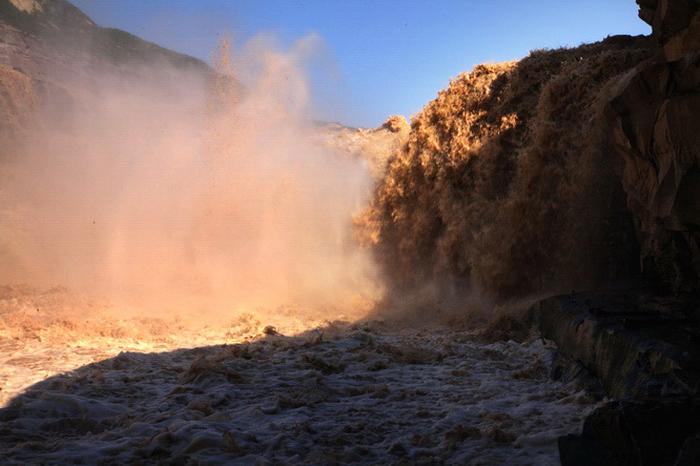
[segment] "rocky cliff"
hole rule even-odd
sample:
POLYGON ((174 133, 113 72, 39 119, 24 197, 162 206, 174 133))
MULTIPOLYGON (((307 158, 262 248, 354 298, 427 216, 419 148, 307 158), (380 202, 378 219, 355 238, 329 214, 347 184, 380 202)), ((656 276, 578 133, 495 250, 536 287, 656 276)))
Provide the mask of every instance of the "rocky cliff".
MULTIPOLYGON (((103 76, 134 76, 139 80, 156 82, 172 70, 205 83, 215 75, 210 67, 200 60, 171 51, 120 30, 100 27, 78 9, 65 0, 0 0, 0 140, 21 137, 23 130, 31 123, 38 107, 64 109, 74 103, 82 94, 97 91, 96 81, 103 76)), ((240 85, 229 79, 229 85, 235 87, 240 85)))
POLYGON ((599 379, 608 394, 621 399, 604 404, 588 416, 580 436, 562 437, 559 442, 562 464, 700 464, 700 427, 697 398, 700 376, 697 362, 700 349, 697 293, 700 287, 700 139, 697 128, 700 108, 700 2, 693 0, 638 0, 641 18, 652 26, 655 54, 621 77, 617 92, 605 109, 609 143, 618 156, 616 171, 625 192, 628 209, 632 216, 640 250, 640 266, 647 283, 657 286, 609 294, 597 292, 587 296, 573 294, 550 298, 539 303, 542 335, 556 343, 566 364, 582 365, 599 379))
POLYGON ((611 141, 621 160, 619 171, 629 208, 633 215, 640 246, 642 270, 647 276, 666 285, 673 291, 697 291, 700 285, 700 134, 697 129, 700 110, 700 2, 683 0, 636 0, 640 7, 640 17, 650 24, 659 49, 655 57, 639 66, 626 77, 626 82, 619 95, 612 102, 609 109, 609 124, 611 128, 611 141))

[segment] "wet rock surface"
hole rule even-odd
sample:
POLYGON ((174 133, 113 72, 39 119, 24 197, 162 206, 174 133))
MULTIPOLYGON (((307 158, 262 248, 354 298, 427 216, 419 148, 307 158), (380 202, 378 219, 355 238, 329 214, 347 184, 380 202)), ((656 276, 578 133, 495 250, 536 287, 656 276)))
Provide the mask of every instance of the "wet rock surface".
POLYGON ((700 328, 698 321, 700 298, 693 294, 669 296, 637 291, 611 292, 596 294, 577 293, 545 299, 537 305, 542 336, 555 342, 561 354, 554 361, 553 374, 563 379, 581 377, 582 372, 594 375, 609 396, 616 398, 595 410, 587 419, 581 435, 569 435, 559 440, 562 464, 675 464, 677 457, 693 458, 696 441, 692 440, 700 427, 700 405, 696 402, 700 385, 700 328))
POLYGON ((700 332, 697 321, 698 297, 693 295, 679 297, 612 292, 598 295, 578 293, 550 298, 539 302, 540 326, 543 337, 554 341, 561 351, 597 375, 607 393, 616 398, 629 397, 639 399, 669 395, 692 396, 697 395, 700 378, 700 332))

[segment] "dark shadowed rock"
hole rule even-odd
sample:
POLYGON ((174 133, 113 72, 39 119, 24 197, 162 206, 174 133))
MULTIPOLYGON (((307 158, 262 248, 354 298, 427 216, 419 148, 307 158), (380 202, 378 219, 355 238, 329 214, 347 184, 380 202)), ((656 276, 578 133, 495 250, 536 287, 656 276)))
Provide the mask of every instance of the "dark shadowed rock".
MULTIPOLYGON (((698 324, 699 298, 695 294, 667 296, 638 291, 610 292, 594 294, 577 293, 545 299, 537 305, 542 336, 555 342, 560 351, 553 368, 553 375, 568 379, 577 378, 584 369, 598 378, 608 395, 619 399, 601 406, 587 418, 581 435, 570 435, 558 439, 562 465, 606 464, 621 465, 655 465, 674 464, 677 457, 693 458, 697 451, 692 437, 700 428, 700 406, 697 402, 700 385, 700 328, 698 324), (605 460, 600 459, 600 451, 605 451, 605 460)), ((677 464, 696 464, 689 460, 684 463, 677 464)))
POLYGON ((652 26, 652 33, 655 39, 662 45, 665 56, 668 61, 674 61, 700 46, 700 17, 698 13, 700 3, 696 0, 637 0, 640 10, 639 17, 652 26))
MULTIPOLYGON (((700 407, 690 399, 672 399, 641 401, 624 400, 607 403, 593 412, 585 421, 582 438, 590 442, 596 441, 603 446, 611 464, 624 465, 648 465, 658 466, 675 464, 686 438, 692 436, 700 427, 700 407)), ((691 454, 688 447, 686 455, 691 454)))
POLYGON ((676 461, 676 466, 691 466, 700 464, 700 431, 694 435, 687 438, 684 443, 680 451, 676 461))
POLYGON ((603 446, 597 439, 570 434, 558 438, 558 444, 560 455, 560 460, 563 466, 589 466, 593 465, 600 466, 607 466, 611 464, 603 446))
POLYGON ((609 111, 611 141, 621 159, 619 173, 628 198, 628 206, 633 215, 641 249, 641 263, 643 271, 648 277, 660 280, 674 291, 697 291, 700 285, 700 134, 697 130, 700 111, 700 18, 697 0, 637 0, 641 7, 640 16, 653 27, 653 35, 660 47, 658 55, 640 66, 629 76, 618 97, 612 100, 609 111))
POLYGON ((700 428, 700 408, 697 401, 700 387, 700 329, 698 322, 700 279, 700 134, 697 129, 700 113, 700 2, 696 0, 638 0, 641 18, 652 26, 653 36, 659 47, 657 55, 639 65, 625 77, 608 109, 611 143, 619 156, 618 171, 634 221, 640 248, 642 273, 653 283, 662 284, 675 295, 665 296, 644 292, 561 296, 544 300, 539 306, 543 336, 554 340, 565 355, 579 362, 598 377, 609 394, 622 399, 604 405, 587 418, 582 435, 559 440, 562 464, 584 464, 573 459, 593 442, 602 445, 611 464, 627 465, 700 464, 700 444, 697 433, 700 428))
POLYGON ((607 292, 595 295, 579 293, 548 298, 538 304, 542 336, 555 342, 561 352, 580 363, 599 378, 604 389, 613 397, 644 399, 663 396, 697 396, 700 383, 700 356, 699 331, 697 321, 698 297, 693 295, 670 297, 656 296, 646 293, 607 292))

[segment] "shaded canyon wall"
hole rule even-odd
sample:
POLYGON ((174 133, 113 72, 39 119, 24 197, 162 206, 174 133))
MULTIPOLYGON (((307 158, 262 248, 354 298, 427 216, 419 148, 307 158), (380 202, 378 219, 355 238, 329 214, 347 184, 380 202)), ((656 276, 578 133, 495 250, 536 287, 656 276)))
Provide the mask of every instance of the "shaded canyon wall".
POLYGON ((633 215, 641 250, 641 263, 644 274, 651 279, 662 283, 672 291, 697 291, 700 285, 700 135, 697 127, 700 116, 700 2, 688 0, 637 0, 641 7, 639 16, 652 26, 654 38, 660 47, 655 57, 641 65, 628 77, 625 87, 609 108, 609 119, 613 144, 621 159, 619 174, 628 199, 628 206, 633 215))

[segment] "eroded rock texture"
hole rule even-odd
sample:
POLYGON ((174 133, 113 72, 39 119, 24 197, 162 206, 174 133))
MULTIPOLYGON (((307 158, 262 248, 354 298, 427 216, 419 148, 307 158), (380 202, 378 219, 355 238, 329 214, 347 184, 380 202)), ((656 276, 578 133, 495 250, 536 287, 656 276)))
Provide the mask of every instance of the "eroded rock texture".
POLYGON ((616 398, 603 404, 587 417, 581 435, 568 435, 559 439, 560 458, 563 465, 651 465, 698 464, 700 443, 696 434, 700 428, 700 405, 697 401, 700 390, 700 329, 698 322, 700 303, 697 294, 682 294, 662 296, 640 290, 576 293, 548 298, 537 304, 542 336, 555 342, 560 351, 552 369, 552 377, 564 380, 577 380, 586 384, 591 374, 595 375, 607 395, 616 398))
POLYGON ((654 37, 662 48, 655 58, 641 65, 629 75, 627 85, 611 105, 612 142, 622 159, 619 171, 636 227, 641 250, 642 272, 655 279, 659 279, 673 291, 697 291, 700 287, 700 134, 697 123, 700 110, 700 3, 696 0, 636 0, 640 7, 640 17, 652 26, 654 37))

